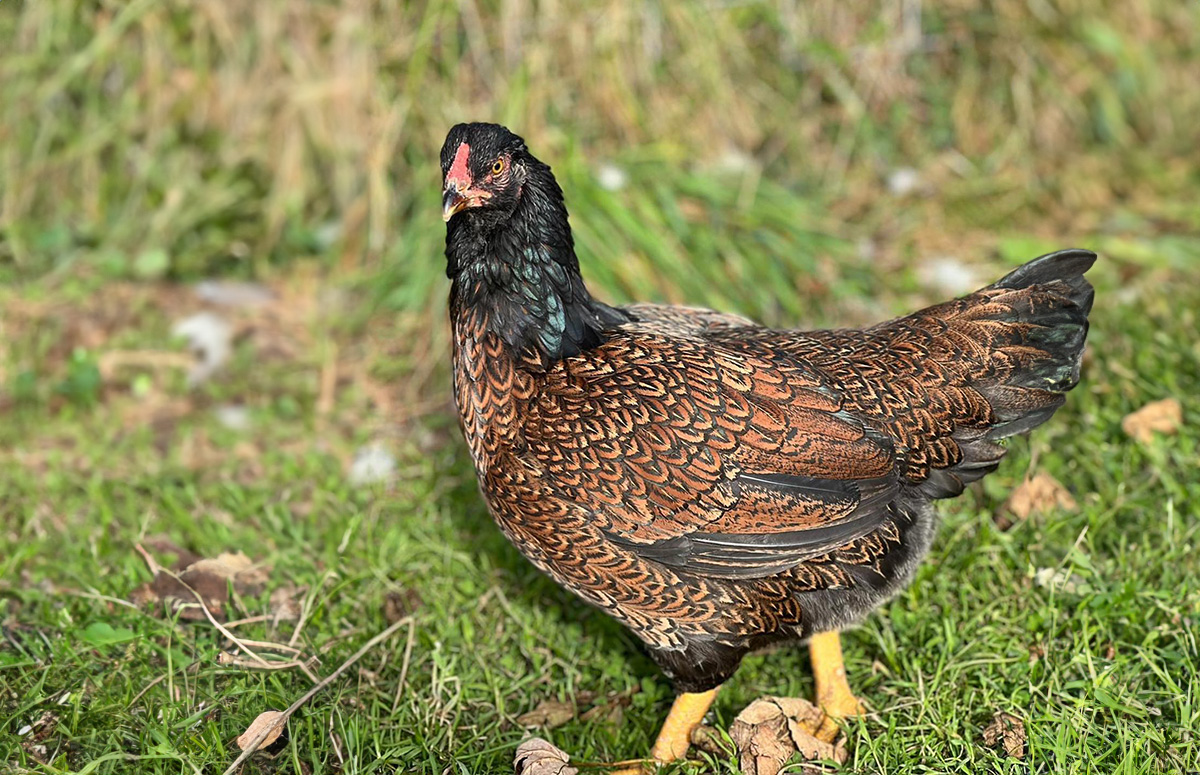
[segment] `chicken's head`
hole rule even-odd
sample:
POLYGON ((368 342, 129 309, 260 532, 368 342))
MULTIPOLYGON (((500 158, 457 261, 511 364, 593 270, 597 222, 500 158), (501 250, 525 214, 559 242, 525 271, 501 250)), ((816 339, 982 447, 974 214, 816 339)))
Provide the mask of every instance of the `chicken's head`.
POLYGON ((450 130, 441 151, 441 163, 443 178, 443 219, 448 222, 462 211, 475 211, 479 216, 488 215, 488 220, 505 221, 520 200, 522 188, 528 176, 528 163, 531 159, 522 139, 500 125, 483 123, 466 123, 456 125, 450 130))

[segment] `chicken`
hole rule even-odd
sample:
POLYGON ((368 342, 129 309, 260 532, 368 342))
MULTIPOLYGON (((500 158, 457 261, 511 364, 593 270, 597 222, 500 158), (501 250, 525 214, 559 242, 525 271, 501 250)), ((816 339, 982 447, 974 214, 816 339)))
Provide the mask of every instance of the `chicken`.
MULTIPOLYGON (((745 654, 779 641, 809 640, 819 703, 831 722, 862 711, 844 676, 838 631, 859 621, 910 581, 937 527, 932 500, 951 497, 996 468, 1006 451, 997 441, 1045 423, 1077 382, 1094 290, 1083 276, 1096 259, 1088 250, 1065 250, 1035 259, 979 292, 862 330, 802 331, 769 329, 742 317, 702 309, 644 304, 613 308, 591 297, 580 275, 562 192, 548 166, 533 156, 522 139, 501 126, 476 123, 453 126, 441 151, 455 398, 482 493, 500 529, 532 563, 570 591, 617 619, 637 635, 680 693, 648 760, 658 765, 684 756, 690 733, 745 654)), ((815 732, 829 740, 838 727, 828 722, 815 732)))

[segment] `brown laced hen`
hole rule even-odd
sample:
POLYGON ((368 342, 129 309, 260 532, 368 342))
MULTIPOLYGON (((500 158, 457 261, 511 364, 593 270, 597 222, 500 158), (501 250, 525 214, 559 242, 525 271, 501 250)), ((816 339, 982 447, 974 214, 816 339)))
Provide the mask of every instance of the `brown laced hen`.
MULTIPOLYGON (((1037 258, 977 293, 863 330, 801 331, 769 329, 738 316, 692 308, 643 304, 614 308, 591 298, 581 278, 561 191, 548 166, 532 156, 522 139, 496 124, 462 124, 451 129, 441 152, 455 391, 461 422, 487 505, 503 532, 539 569, 632 629, 681 693, 650 756, 654 764, 680 758, 719 686, 748 652, 781 640, 809 639, 819 703, 832 720, 862 712, 846 682, 838 634, 903 587, 930 546, 936 522, 931 501, 954 496, 996 467, 1005 452, 997 441, 1045 423, 1077 382, 1094 290, 1083 276, 1096 259, 1091 251, 1067 250, 1037 258)), ((838 727, 827 722, 816 733, 830 739, 838 727)))

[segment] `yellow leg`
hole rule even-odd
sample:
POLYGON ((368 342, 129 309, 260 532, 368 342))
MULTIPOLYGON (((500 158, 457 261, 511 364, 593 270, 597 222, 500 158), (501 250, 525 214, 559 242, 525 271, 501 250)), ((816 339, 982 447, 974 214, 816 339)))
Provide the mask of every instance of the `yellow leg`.
POLYGON ((689 749, 691 733, 701 722, 715 699, 718 688, 700 693, 684 693, 677 696, 652 749, 650 760, 630 768, 622 769, 612 775, 631 775, 648 771, 652 772, 657 767, 683 758, 689 749))
POLYGON ((863 715, 865 708, 851 690, 847 681, 839 633, 834 631, 814 635, 809 642, 810 656, 816 687, 817 704, 826 713, 826 719, 814 735, 831 743, 839 731, 835 720, 863 715))
POLYGON ((670 762, 684 757, 690 745, 690 737, 693 730, 698 727, 715 699, 718 689, 715 688, 702 693, 683 693, 676 698, 651 752, 652 759, 659 764, 670 762))

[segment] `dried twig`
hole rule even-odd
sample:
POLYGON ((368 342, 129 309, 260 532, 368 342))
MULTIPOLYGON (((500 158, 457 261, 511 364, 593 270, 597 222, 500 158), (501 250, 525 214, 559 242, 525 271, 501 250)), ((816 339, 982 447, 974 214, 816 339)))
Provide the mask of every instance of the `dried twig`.
POLYGON ((107 378, 111 378, 113 374, 118 368, 128 366, 147 368, 173 368, 188 369, 195 365, 195 360, 190 354, 177 352, 144 350, 132 351, 110 351, 100 354, 98 361, 98 367, 101 374, 107 378))
POLYGON ((225 625, 228 629, 247 624, 270 621, 273 617, 268 614, 263 614, 230 621, 226 622, 225 625))
POLYGON ((232 775, 238 768, 257 748, 260 743, 274 730, 282 727, 290 716, 310 699, 326 687, 374 647, 391 636, 403 626, 412 626, 413 621, 411 617, 405 617, 371 639, 332 673, 321 681, 292 704, 271 724, 264 728, 254 739, 250 740, 238 758, 224 771, 223 775, 232 775))
POLYGON ((278 643, 252 640, 243 639, 241 642, 246 645, 266 650, 289 654, 297 656, 303 653, 300 649, 287 645, 278 643))
POLYGON ((123 599, 101 594, 94 591, 84 591, 60 587, 56 590, 60 594, 95 600, 116 605, 121 605, 136 610, 140 610, 137 605, 123 599))
POLYGON ((134 545, 136 551, 140 554, 147 565, 152 576, 155 576, 163 570, 162 566, 144 549, 140 543, 134 545))
POLYGON ((326 357, 320 373, 318 398, 315 406, 318 416, 323 419, 329 415, 333 410, 336 398, 336 392, 338 377, 338 363, 337 358, 338 350, 336 342, 328 342, 326 357))
POLYGON ((316 657, 311 657, 306 660, 292 660, 277 662, 270 662, 265 665, 238 657, 223 651, 217 655, 217 664, 223 666, 232 666, 250 669, 273 670, 300 669, 315 685, 321 681, 311 669, 311 664, 318 661, 316 657))
POLYGON ((406 617, 410 623, 406 644, 402 660, 402 664, 397 688, 392 708, 392 714, 396 713, 406 682, 407 673, 409 668, 411 654, 414 642, 415 630, 415 624, 410 617, 406 617))
POLYGON ((139 543, 134 546, 146 561, 152 573, 156 575, 162 573, 172 578, 191 593, 195 597, 199 608, 212 625, 237 647, 265 667, 271 664, 260 656, 219 622, 215 618, 205 603, 201 595, 177 574, 160 566, 139 543))

